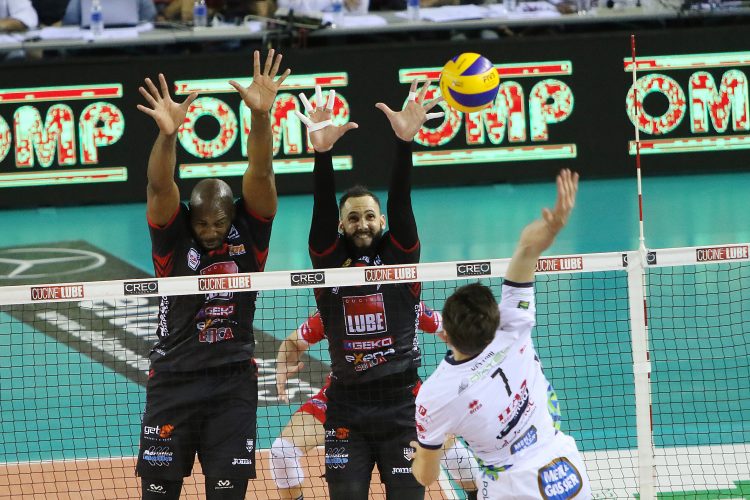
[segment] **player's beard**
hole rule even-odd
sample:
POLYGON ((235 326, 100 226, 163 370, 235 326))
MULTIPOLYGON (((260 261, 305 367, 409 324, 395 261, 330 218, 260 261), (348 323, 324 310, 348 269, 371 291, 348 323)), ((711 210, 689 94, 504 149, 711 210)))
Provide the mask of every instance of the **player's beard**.
POLYGON ((357 232, 351 235, 345 235, 346 244, 350 255, 355 257, 366 256, 371 256, 377 247, 379 242, 383 235, 384 230, 381 227, 378 232, 373 234, 368 232, 371 236, 371 241, 369 245, 365 247, 357 246, 354 242, 359 232, 357 232))

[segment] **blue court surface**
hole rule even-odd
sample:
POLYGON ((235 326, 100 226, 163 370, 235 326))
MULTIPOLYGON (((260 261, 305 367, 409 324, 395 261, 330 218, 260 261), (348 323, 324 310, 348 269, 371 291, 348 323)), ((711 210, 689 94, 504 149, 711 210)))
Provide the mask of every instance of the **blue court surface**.
MULTIPOLYGON (((696 464, 692 457, 725 456, 728 448, 750 444, 750 368, 747 361, 750 317, 750 265, 722 264, 650 271, 651 343, 655 354, 652 379, 654 434, 657 455, 674 477, 664 481, 663 498, 750 498, 750 473, 746 456, 730 480, 708 484, 686 481, 683 475, 696 464)), ((0 420, 0 463, 136 455, 143 386, 64 343, 54 342, 31 321, 20 322, 0 312, 0 420)), ((632 359, 625 271, 539 277, 537 284, 539 310, 536 344, 563 411, 563 430, 572 434, 588 458, 609 460, 611 469, 631 455, 636 445, 632 359)), ((510 257, 521 228, 554 203, 555 187, 552 178, 549 183, 414 190, 413 201, 421 238, 423 263, 510 257)), ((646 247, 664 248, 749 242, 750 174, 742 174, 644 178, 644 208, 646 247)), ((45 208, 0 212, 0 226, 6 229, 2 247, 35 246, 82 240, 141 270, 139 277, 153 273, 144 204, 65 208, 45 208)), ((635 180, 582 180, 576 209, 568 226, 547 253, 553 255, 636 250, 638 246, 638 210, 635 180)), ((311 195, 281 197, 266 270, 309 269, 310 265, 306 244, 312 205, 311 195)), ((279 341, 313 308, 312 296, 268 293, 260 297, 257 323, 269 335, 279 341), (279 299, 296 312, 280 321, 272 306, 279 299)), ((297 406, 271 403, 259 408, 259 444, 266 448, 297 406)), ((438 309, 455 283, 426 284, 422 298, 438 309)), ((445 351, 434 338, 424 338, 425 375, 432 371, 445 351)), ((325 349, 315 345, 310 354, 323 365, 329 360, 325 349)), ((36 311, 38 319, 62 324, 62 317, 36 311)), ((261 377, 273 381, 273 368, 261 366, 261 377)), ((600 497, 617 497, 616 493, 602 491, 600 497)), ((67 326, 76 318, 64 317, 67 326)))

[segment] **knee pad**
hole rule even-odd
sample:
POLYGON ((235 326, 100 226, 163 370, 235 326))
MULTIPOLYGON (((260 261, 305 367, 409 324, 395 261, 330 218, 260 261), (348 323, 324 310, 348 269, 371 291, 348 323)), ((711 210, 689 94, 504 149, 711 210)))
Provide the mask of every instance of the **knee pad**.
POLYGON ((142 500, 153 500, 157 499, 162 500, 178 500, 180 496, 183 481, 170 481, 143 477, 141 478, 142 492, 142 500))
POLYGON ((215 477, 206 476, 205 480, 206 500, 244 500, 246 495, 249 479, 222 479, 215 477))
POLYGON ((304 472, 300 464, 299 459, 303 454, 301 450, 285 439, 277 438, 273 443, 271 447, 271 474, 276 484, 280 488, 290 488, 298 486, 303 482, 305 477, 304 472))
POLYGON ((455 439, 453 446, 445 451, 444 455, 441 459, 441 463, 448 472, 453 480, 458 481, 474 481, 474 473, 478 467, 476 460, 473 455, 464 445, 461 441, 455 439))

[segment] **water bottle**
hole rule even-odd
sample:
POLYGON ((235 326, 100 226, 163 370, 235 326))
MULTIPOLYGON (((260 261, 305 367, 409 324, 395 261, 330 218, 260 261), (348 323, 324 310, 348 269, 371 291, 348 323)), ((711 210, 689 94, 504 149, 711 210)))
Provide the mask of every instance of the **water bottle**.
POLYGON ((420 4, 419 0, 407 0, 407 16, 410 21, 418 21, 420 18, 419 9, 420 11, 420 4))
POLYGON ((193 23, 194 27, 207 27, 208 22, 207 17, 207 8, 205 0, 195 0, 194 4, 193 13, 193 23))
POLYGON ((343 15, 343 0, 331 0, 331 10, 333 15, 334 23, 340 22, 343 15))
POLYGON ((93 0, 91 5, 90 18, 90 28, 91 34, 95 37, 99 37, 103 35, 104 29, 104 23, 101 2, 100 0, 93 0))

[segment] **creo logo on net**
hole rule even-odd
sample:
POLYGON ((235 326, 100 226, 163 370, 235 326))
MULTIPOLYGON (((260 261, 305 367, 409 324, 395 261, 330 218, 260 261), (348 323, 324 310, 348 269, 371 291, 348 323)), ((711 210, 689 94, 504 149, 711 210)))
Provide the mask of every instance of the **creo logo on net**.
MULTIPOLYGON (((417 134, 415 142, 430 149, 413 152, 414 166, 445 165, 459 163, 485 163, 572 158, 577 156, 576 144, 569 143, 554 143, 550 130, 570 117, 574 109, 574 97, 572 89, 563 79, 573 74, 572 61, 548 61, 544 62, 504 64, 495 65, 501 81, 496 99, 492 105, 485 110, 466 114, 453 109, 444 102, 439 103, 435 110, 446 112, 444 117, 426 123, 417 134)), ((407 85, 416 79, 420 81, 427 79, 437 82, 442 68, 432 67, 428 68, 408 68, 399 70, 399 82, 407 85)), ((432 85, 427 92, 426 99, 438 97, 440 93, 437 83, 432 85)))
MULTIPOLYGON (((184 179, 223 176, 241 176, 247 168, 247 161, 222 161, 222 157, 232 150, 239 141, 242 158, 247 158, 247 143, 251 122, 251 111, 236 96, 236 92, 226 81, 233 79, 245 87, 251 83, 251 77, 227 77, 197 80, 179 80, 175 82, 175 95, 186 96, 193 92, 199 93, 199 97, 189 107, 185 122, 178 132, 179 145, 193 158, 179 165, 179 176, 184 179), (196 131, 196 124, 200 118, 213 120, 215 127, 211 137, 204 137, 196 131)), ((273 137, 274 172, 278 174, 312 172, 314 163, 314 151, 307 139, 306 126, 295 116, 295 111, 306 113, 298 94, 302 92, 309 96, 314 93, 315 86, 320 84, 326 101, 330 90, 336 90, 332 120, 335 125, 343 125, 350 121, 350 109, 346 94, 349 75, 345 72, 302 75, 290 75, 278 93, 270 112, 273 137)), ((334 170, 352 170, 352 156, 333 156, 334 170)), ((315 99, 310 99, 311 104, 315 107, 315 99)))
MULTIPOLYGON (((626 98, 626 110, 631 122, 645 135, 641 137, 640 154, 668 154, 713 151, 726 151, 750 148, 750 107, 748 99, 748 68, 750 64, 750 52, 730 53, 719 53, 649 56, 636 58, 637 80, 635 86, 631 85, 626 98), (657 111, 651 104, 657 100, 666 102, 666 107, 657 111), (689 123, 689 134, 684 130, 689 123)), ((624 70, 629 74, 632 70, 633 62, 627 57, 624 61, 624 70)), ((630 141, 629 151, 632 156, 636 153, 636 141, 630 141)))
POLYGON ((104 83, 74 86, 0 89, 0 165, 4 165, 0 174, 0 187, 18 187, 80 183, 109 182, 125 182, 129 174, 126 167, 106 164, 101 157, 104 148, 112 146, 122 138, 125 128, 124 113, 111 101, 123 98, 122 84, 116 83, 104 83), (77 115, 73 110, 82 107, 77 115))

